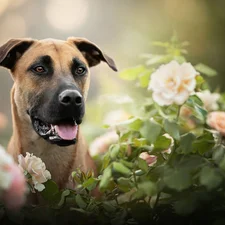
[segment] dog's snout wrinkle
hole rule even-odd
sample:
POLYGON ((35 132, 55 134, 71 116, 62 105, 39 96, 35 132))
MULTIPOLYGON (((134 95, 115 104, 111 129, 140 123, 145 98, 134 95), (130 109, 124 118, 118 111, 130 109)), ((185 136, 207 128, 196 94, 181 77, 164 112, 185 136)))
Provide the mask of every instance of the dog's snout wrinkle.
POLYGON ((78 91, 74 90, 67 90, 63 91, 63 92, 59 94, 59 100, 60 104, 64 105, 65 106, 78 106, 82 105, 82 96, 78 91))

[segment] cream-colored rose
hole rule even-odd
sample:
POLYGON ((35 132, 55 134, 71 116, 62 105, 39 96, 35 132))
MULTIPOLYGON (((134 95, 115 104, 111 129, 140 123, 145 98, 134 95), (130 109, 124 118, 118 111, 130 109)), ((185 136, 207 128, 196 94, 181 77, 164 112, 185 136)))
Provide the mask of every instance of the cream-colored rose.
POLYGON ((216 112, 212 112, 208 114, 207 119, 207 124, 211 127, 218 131, 219 132, 224 136, 225 136, 225 112, 217 111, 216 112))
POLYGON ((206 110, 211 111, 217 110, 218 108, 217 100, 218 101, 220 97, 221 96, 217 93, 212 93, 208 90, 207 90, 200 92, 196 92, 196 94, 202 101, 206 110))
POLYGON ((43 161, 39 158, 27 152, 25 158, 23 155, 19 155, 18 158, 19 165, 22 170, 23 170, 25 175, 30 175, 32 180, 27 181, 33 185, 34 185, 34 189, 39 190, 37 191, 41 191, 46 187, 42 184, 44 183, 48 180, 51 179, 51 175, 49 171, 45 169, 47 168, 46 167, 43 161))
POLYGON ((151 76, 151 78, 148 89, 153 91, 153 95, 152 93, 153 100, 162 106, 166 105, 170 105, 174 103, 178 105, 182 105, 188 98, 190 94, 194 91, 196 84, 195 78, 198 73, 190 63, 184 63, 180 65, 177 61, 172 61, 165 65, 160 66, 151 76))

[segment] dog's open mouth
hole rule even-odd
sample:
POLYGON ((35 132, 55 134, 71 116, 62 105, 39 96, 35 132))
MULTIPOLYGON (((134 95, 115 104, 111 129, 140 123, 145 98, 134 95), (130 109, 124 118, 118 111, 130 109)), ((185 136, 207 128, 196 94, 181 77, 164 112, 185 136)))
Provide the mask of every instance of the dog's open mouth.
POLYGON ((53 144, 56 144, 60 146, 66 146, 77 143, 76 142, 76 141, 78 130, 78 126, 81 122, 82 121, 77 121, 73 119, 66 120, 62 121, 59 123, 55 124, 51 124, 43 121, 37 118, 32 118, 32 122, 34 129, 36 132, 38 134, 43 138, 53 144))

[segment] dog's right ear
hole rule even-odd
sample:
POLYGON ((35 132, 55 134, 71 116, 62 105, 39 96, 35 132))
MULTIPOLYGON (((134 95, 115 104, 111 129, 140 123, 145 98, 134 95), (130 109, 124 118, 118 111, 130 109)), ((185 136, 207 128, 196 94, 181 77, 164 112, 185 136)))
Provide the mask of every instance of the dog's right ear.
POLYGON ((1 46, 0 47, 0 65, 9 69, 12 70, 16 63, 16 62, 22 55, 34 42, 34 40, 33 39, 23 38, 17 39, 11 39, 1 46))

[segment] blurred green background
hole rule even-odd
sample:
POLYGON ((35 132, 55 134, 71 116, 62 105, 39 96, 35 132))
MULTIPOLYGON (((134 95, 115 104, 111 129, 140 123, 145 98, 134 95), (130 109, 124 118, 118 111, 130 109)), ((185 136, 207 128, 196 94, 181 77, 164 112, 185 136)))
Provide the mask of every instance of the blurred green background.
MULTIPOLYGON (((189 60, 194 64, 200 62, 204 63, 214 68, 219 72, 219 76, 210 80, 213 89, 219 88, 225 91, 225 65, 224 61, 225 55, 225 0, 219 0, 117 0, 22 0, 0 0, 0 44, 2 44, 11 38, 18 37, 30 37, 38 39, 49 38, 65 39, 70 36, 78 36, 85 37, 99 45, 105 52, 115 60, 119 70, 127 67, 134 66, 144 61, 139 57, 141 53, 151 53, 153 49, 151 42, 157 40, 164 41, 169 40, 175 30, 180 39, 189 41, 191 45, 188 49, 189 53, 189 60)), ((92 75, 85 120, 82 126, 88 141, 90 141, 105 130, 101 128, 108 111, 124 108, 125 103, 120 104, 114 103, 119 95, 125 96, 124 102, 127 102, 127 94, 132 95, 133 84, 126 84, 119 79, 117 74, 110 70, 107 66, 103 64, 91 69, 92 75)), ((0 68, 1 77, 0 88, 0 144, 6 146, 11 133, 10 96, 9 92, 13 82, 7 70, 0 68)), ((129 109, 135 107, 135 103, 127 103, 129 109)))

